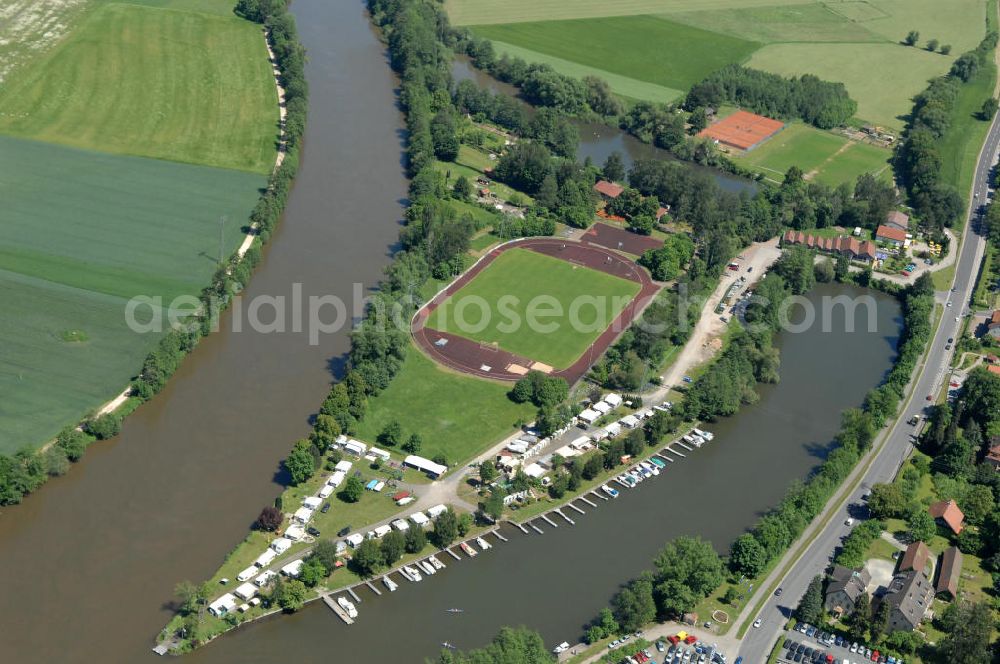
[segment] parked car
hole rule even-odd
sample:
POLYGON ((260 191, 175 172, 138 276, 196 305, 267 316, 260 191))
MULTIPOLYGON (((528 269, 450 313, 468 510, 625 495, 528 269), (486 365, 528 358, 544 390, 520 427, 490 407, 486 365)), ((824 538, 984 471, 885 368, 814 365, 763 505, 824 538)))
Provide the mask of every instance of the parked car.
POLYGON ((753 623, 753 627, 755 628, 759 628, 762 624, 762 619, 758 616, 753 623))
POLYGON ((774 594, 776 597, 781 595, 783 592, 783 588, 779 587, 775 592, 774 594))
POLYGON ((331 507, 331 502, 326 502, 321 509, 321 513, 328 513, 331 507))
POLYGON ((347 535, 351 530, 351 526, 349 525, 343 528, 337 532, 337 535, 341 537, 347 535))
POLYGON ((313 526, 309 526, 306 531, 308 534, 314 537, 319 537, 321 533, 321 531, 315 527, 313 526))

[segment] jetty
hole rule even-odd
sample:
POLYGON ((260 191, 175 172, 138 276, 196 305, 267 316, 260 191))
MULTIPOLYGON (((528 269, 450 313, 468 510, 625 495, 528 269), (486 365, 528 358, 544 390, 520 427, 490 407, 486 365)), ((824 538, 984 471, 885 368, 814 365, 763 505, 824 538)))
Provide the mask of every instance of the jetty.
POLYGON ((525 534, 529 534, 528 531, 523 524, 519 523, 515 523, 516 526, 525 534))
POLYGON ((572 525, 575 525, 575 522, 569 517, 564 514, 561 510, 562 509, 557 509, 553 511, 559 515, 572 525))
POLYGON ((499 529, 496 529, 490 532, 498 539, 503 542, 508 542, 508 539, 501 534, 500 535, 499 529))
POLYGON ((668 445, 665 449, 669 451, 669 452, 678 456, 682 458, 686 458, 686 455, 679 451, 675 450, 669 446, 668 445))
POLYGON ((546 515, 548 514, 543 514, 542 513, 541 518, 554 528, 558 527, 559 526, 546 515))
POLYGON ((382 594, 380 590, 371 583, 371 581, 365 581, 366 584, 375 594, 380 596, 382 594))
POLYGON ((361 603, 361 599, 356 593, 352 587, 348 587, 346 590, 357 603, 361 603))
POLYGON ((344 609, 335 601, 334 601, 329 593, 325 593, 322 597, 323 602, 339 617, 348 625, 352 625, 354 622, 348 615, 344 609))
POLYGON ((597 505, 591 501, 585 496, 581 495, 579 499, 592 507, 596 508, 597 505))
POLYGON ((674 459, 660 452, 656 454, 656 456, 668 462, 673 463, 674 459))
POLYGON ((448 553, 456 560, 461 560, 461 557, 454 552, 451 548, 445 548, 447 549, 443 549, 448 553))
POLYGON ((545 533, 533 523, 530 523, 531 528, 541 535, 545 533))
POLYGON ((681 441, 676 441, 676 444, 688 450, 689 451, 694 451, 693 448, 692 448, 681 441))
POLYGON ((567 504, 568 507, 573 509, 579 513, 580 514, 585 514, 585 512, 573 503, 571 502, 567 504))

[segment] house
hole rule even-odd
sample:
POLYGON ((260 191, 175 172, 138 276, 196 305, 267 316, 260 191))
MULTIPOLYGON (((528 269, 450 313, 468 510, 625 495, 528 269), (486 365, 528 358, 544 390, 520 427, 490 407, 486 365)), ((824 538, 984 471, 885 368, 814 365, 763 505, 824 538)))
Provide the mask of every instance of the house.
POLYGON ((986 322, 987 329, 986 334, 991 337, 1000 340, 1000 310, 993 311, 991 317, 986 322))
POLYGON ((404 460, 404 466, 410 467, 421 471, 428 475, 431 479, 437 479, 447 471, 447 466, 432 461, 416 455, 409 455, 404 460))
POLYGON ((593 186, 593 190, 599 194, 605 199, 615 199, 623 193, 624 187, 618 184, 604 180, 600 180, 593 186))
POLYGON ((993 444, 989 450, 984 460, 988 464, 992 466, 995 471, 1000 472, 1000 436, 998 436, 993 438, 993 444))
POLYGON ((903 231, 904 233, 908 231, 909 218, 907 214, 897 210, 892 210, 887 214, 885 226, 891 228, 903 231))
POLYGON ((955 545, 945 550, 941 557, 941 562, 939 566, 938 579, 935 585, 935 593, 941 595, 947 596, 951 599, 955 599, 957 595, 958 583, 962 568, 963 560, 962 554, 955 545))
MULTIPOLYGON (((994 365, 992 365, 986 368, 991 373, 997 374, 1000 375, 1000 366, 994 365)), ((1000 336, 997 337, 1000 338, 1000 336)))
POLYGON ((911 631, 919 625, 930 605, 933 598, 933 588, 930 581, 922 573, 913 570, 896 574, 890 583, 886 593, 879 601, 889 603, 889 632, 896 631, 911 631))
POLYGON ((904 572, 913 570, 927 575, 927 563, 930 558, 930 550, 924 542, 919 541, 910 544, 907 548, 901 560, 899 567, 899 572, 904 572))
POLYGON ((876 231, 876 241, 898 246, 902 246, 906 243, 907 237, 907 231, 885 225, 880 225, 876 231))
POLYGON ((662 206, 658 208, 655 218, 658 223, 663 217, 669 213, 670 206, 668 205, 664 207, 662 206))
POLYGON ((860 596, 866 592, 866 588, 872 579, 866 569, 854 570, 840 565, 836 565, 830 577, 830 581, 827 587, 824 604, 827 611, 834 615, 841 616, 852 613, 860 596))
POLYGON ((810 249, 814 249, 821 252, 832 253, 846 256, 852 260, 869 263, 876 258, 877 246, 871 241, 862 241, 854 237, 843 236, 836 238, 826 238, 815 236, 798 231, 787 230, 782 237, 782 245, 803 245, 810 249))
POLYGON ((950 530, 953 534, 959 535, 964 526, 964 515, 954 500, 942 501, 930 505, 929 512, 938 524, 950 530))

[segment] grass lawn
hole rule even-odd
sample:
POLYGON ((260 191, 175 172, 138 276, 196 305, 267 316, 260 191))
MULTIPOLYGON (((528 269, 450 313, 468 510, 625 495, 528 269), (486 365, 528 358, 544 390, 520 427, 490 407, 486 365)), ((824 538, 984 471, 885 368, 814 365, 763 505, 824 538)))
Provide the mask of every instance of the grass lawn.
POLYGON ((795 41, 828 42, 874 42, 885 41, 884 37, 867 29, 864 23, 850 19, 833 9, 847 3, 832 3, 828 5, 817 3, 799 4, 674 13, 667 15, 673 20, 705 29, 763 43, 795 41))
POLYGON ((560 368, 571 365, 623 309, 640 288, 638 283, 524 249, 512 249, 502 254, 471 281, 445 301, 432 315, 428 325, 435 329, 452 332, 477 341, 497 343, 506 350, 560 368), (588 304, 579 308, 575 326, 570 323, 571 304, 582 296, 597 302, 604 311, 597 311, 598 305, 588 304), (537 301, 545 311, 532 325, 526 317, 537 297, 549 302, 537 301), (484 300, 490 307, 485 315, 477 303, 484 300), (509 308, 499 301, 504 296, 510 300, 509 308), (561 313, 551 314, 557 306, 561 313))
POLYGON ((445 0, 445 6, 453 25, 466 25, 492 23, 505 23, 613 16, 619 16, 714 9, 728 9, 761 6, 807 4, 813 0, 574 0, 570 2, 563 0, 507 0, 502 5, 486 0, 445 0))
POLYGON ((757 43, 688 26, 655 16, 624 16, 620 17, 477 26, 473 30, 483 37, 532 50, 576 63, 677 90, 684 90, 726 64, 743 61, 759 47, 757 43))
MULTIPOLYGON (((475 180, 483 175, 482 171, 465 163, 451 162, 444 162, 434 159, 431 166, 446 176, 448 185, 453 184, 453 180, 462 175, 469 179, 473 186, 479 188, 475 180)), ((492 180, 488 188, 499 196, 503 201, 509 201, 516 194, 521 197, 530 204, 533 200, 531 197, 500 182, 492 180)), ((459 160, 463 159, 460 152, 459 160)))
POLYGON ((512 431, 519 420, 530 420, 536 410, 529 405, 514 404, 507 396, 509 385, 460 375, 442 369, 412 346, 401 370, 387 389, 376 397, 369 400, 367 413, 359 428, 358 437, 372 442, 389 422, 396 420, 401 424, 406 436, 414 432, 421 434, 423 442, 420 454, 429 458, 443 453, 451 465, 459 464, 471 458, 512 431))
POLYGON ((792 166, 797 166, 805 173, 818 174, 827 160, 831 159, 850 142, 847 138, 823 131, 802 123, 795 122, 790 124, 762 145, 750 151, 736 156, 737 160, 764 173, 771 180, 781 182, 786 171, 792 166))
POLYGON ((959 88, 959 94, 951 115, 951 126, 937 144, 941 160, 941 175, 943 181, 954 186, 965 201, 969 198, 979 152, 989 128, 990 123, 979 119, 975 115, 979 110, 984 100, 992 95, 997 72, 995 64, 991 61, 982 67, 974 78, 959 88))
POLYGON ((958 51, 946 56, 892 43, 784 43, 768 45, 754 53, 748 66, 788 76, 810 73, 826 80, 843 82, 852 98, 858 102, 857 117, 865 120, 897 129, 902 129, 903 120, 912 110, 912 98, 926 87, 928 79, 946 73, 958 51))
MULTIPOLYGON (((106 4, 88 13, 77 28, 48 54, 15 72, 0 90, 0 133, 111 152, 144 156, 265 173, 270 171, 275 156, 278 112, 273 80, 260 27, 237 17, 125 4, 106 4)), ((220 4, 213 0, 205 6, 211 8, 220 4)))
POLYGON ((591 75, 604 79, 610 86, 613 92, 628 99, 644 100, 662 103, 670 103, 683 96, 684 91, 626 76, 558 57, 520 46, 494 40, 493 45, 498 53, 520 58, 526 61, 548 64, 559 73, 581 79, 586 76, 591 75))
POLYGON ((0 325, 0 449, 6 453, 25 445, 37 445, 121 391, 159 336, 129 332, 123 316, 127 299, 137 295, 162 296, 166 305, 179 294, 197 294, 215 271, 219 248, 219 216, 228 215, 225 249, 227 255, 243 240, 239 230, 253 206, 265 177, 250 173, 94 152, 0 136, 0 193, 4 201, 3 241, 0 245, 0 289, 6 309, 0 325))

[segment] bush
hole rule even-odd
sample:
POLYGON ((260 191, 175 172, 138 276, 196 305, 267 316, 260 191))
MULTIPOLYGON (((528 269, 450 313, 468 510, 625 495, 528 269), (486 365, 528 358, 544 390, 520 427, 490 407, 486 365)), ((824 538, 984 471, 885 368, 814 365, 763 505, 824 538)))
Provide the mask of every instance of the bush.
POLYGON ((113 413, 108 413, 91 419, 87 421, 86 426, 87 431, 99 440, 106 440, 115 437, 120 433, 121 427, 121 417, 113 413))

